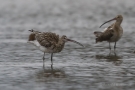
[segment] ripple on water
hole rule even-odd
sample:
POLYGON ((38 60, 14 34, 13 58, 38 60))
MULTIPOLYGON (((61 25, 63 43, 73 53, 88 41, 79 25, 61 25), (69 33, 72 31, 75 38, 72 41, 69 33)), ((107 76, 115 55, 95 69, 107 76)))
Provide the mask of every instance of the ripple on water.
MULTIPOLYGON (((96 90, 118 90, 119 88, 123 88, 126 90, 134 90, 135 86, 134 74, 135 65, 134 67, 135 60, 134 45, 135 43, 134 38, 134 21, 134 0, 128 0, 123 2, 123 0, 117 0, 110 1, 106 0, 102 1, 96 0, 78 0, 77 2, 74 0, 38 0, 38 2, 35 0, 27 0, 27 2, 22 0, 6 1, 1 0, 0 7, 0 51, 1 49, 0 56, 0 89, 7 90, 56 90, 54 89, 63 90, 67 90, 71 89, 76 90, 89 90, 87 89, 96 90), (29 33, 28 30, 30 29, 35 29, 41 31, 47 31, 54 32, 61 35, 64 35, 81 43, 84 44, 85 48, 80 47, 80 46, 73 43, 67 43, 63 51, 54 55, 53 60, 53 69, 51 66, 50 54, 46 54, 45 64, 45 68, 43 68, 43 63, 42 59, 43 53, 38 50, 33 46, 27 43, 29 33), (111 54, 108 48, 108 43, 104 42, 95 44, 95 38, 93 32, 97 30, 101 31, 105 27, 109 25, 110 23, 106 25, 102 28, 98 28, 104 21, 117 15, 118 14, 122 14, 124 18, 122 25, 124 30, 124 34, 120 41, 117 43, 117 47, 116 52, 112 49, 111 54)), ((113 49, 113 42, 112 44, 111 44, 113 49)))

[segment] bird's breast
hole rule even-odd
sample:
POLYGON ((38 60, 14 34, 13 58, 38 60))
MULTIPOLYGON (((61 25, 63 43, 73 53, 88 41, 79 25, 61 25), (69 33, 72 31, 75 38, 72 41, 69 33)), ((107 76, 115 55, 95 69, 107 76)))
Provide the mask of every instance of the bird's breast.
POLYGON ((123 30, 122 29, 118 31, 114 31, 113 35, 110 39, 110 42, 116 42, 121 38, 123 34, 123 30))

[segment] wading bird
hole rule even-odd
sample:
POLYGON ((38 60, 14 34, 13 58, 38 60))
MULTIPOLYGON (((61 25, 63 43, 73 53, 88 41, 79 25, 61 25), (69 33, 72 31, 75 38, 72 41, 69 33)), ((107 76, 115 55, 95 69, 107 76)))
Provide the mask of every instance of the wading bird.
POLYGON ((96 37, 96 43, 99 42, 105 41, 109 42, 109 49, 111 50, 110 42, 111 44, 111 42, 115 42, 114 46, 114 50, 115 50, 117 41, 121 38, 123 34, 123 30, 121 26, 122 20, 123 22, 123 18, 122 15, 119 15, 114 18, 110 20, 103 23, 100 27, 101 27, 105 24, 111 21, 116 20, 116 22, 115 22, 107 28, 102 32, 98 31, 95 31, 94 33, 96 37))
POLYGON ((51 53, 51 62, 53 65, 53 58, 52 60, 53 56, 53 53, 57 53, 62 51, 66 42, 68 41, 73 42, 80 45, 84 47, 82 44, 74 40, 68 39, 64 34, 62 37, 58 37, 60 36, 56 34, 51 32, 42 32, 36 31, 32 29, 33 30, 28 30, 32 32, 29 36, 29 38, 28 42, 35 45, 37 48, 43 52, 44 52, 43 59, 43 64, 44 66, 45 54, 46 53, 51 53))

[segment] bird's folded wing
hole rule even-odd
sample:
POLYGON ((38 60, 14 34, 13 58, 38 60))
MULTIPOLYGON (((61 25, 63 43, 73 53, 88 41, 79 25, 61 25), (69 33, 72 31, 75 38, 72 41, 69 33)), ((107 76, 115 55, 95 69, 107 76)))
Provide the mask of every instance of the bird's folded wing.
POLYGON ((50 47, 55 44, 58 43, 59 40, 59 36, 54 33, 48 32, 43 32, 45 33, 40 33, 36 35, 36 38, 40 45, 46 47, 50 47))
POLYGON ((101 34, 101 35, 96 38, 96 42, 109 41, 111 37, 112 37, 114 32, 113 32, 112 28, 108 28, 108 29, 101 34))

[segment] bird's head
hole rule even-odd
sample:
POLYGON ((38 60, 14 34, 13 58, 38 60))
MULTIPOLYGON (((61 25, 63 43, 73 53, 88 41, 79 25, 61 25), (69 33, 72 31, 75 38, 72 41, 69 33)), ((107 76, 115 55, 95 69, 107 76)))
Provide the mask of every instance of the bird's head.
POLYGON ((105 22, 99 27, 101 27, 105 24, 109 22, 114 21, 114 20, 122 22, 123 18, 122 15, 117 15, 116 17, 105 22))
POLYGON ((116 15, 118 16, 114 18, 116 19, 114 20, 121 21, 123 20, 123 16, 121 15, 116 15))
POLYGON ((27 30, 29 31, 36 34, 38 33, 42 33, 41 32, 31 29, 32 30, 27 30))
POLYGON ((27 31, 34 32, 34 30, 32 29, 27 31))

